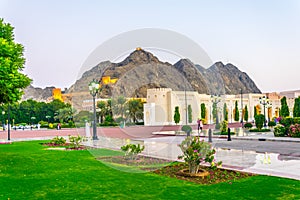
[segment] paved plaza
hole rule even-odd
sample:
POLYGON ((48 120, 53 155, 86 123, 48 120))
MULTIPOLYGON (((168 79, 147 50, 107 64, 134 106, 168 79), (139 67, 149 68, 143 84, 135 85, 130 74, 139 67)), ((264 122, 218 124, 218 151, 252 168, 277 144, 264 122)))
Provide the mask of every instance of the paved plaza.
MULTIPOLYGON (((216 159, 222 161, 225 168, 234 169, 261 174, 271 175, 296 179, 300 181, 300 139, 296 138, 275 138, 272 133, 260 134, 254 134, 244 133, 237 136, 232 136, 232 141, 227 141, 227 136, 213 136, 212 141, 212 146, 217 149, 216 159)), ((181 151, 178 145, 186 137, 182 135, 174 135, 181 129, 177 126, 166 126, 162 127, 158 126, 153 127, 137 126, 122 128, 117 127, 109 128, 97 128, 99 140, 95 141, 88 141, 86 145, 102 148, 120 149, 121 146, 129 142, 134 143, 139 143, 145 145, 145 149, 143 154, 155 157, 173 160, 177 160, 178 155, 181 155, 181 151)), ((40 140, 47 139, 51 139, 56 136, 81 135, 86 135, 84 127, 76 129, 48 130, 25 130, 11 131, 11 141, 40 140)), ((7 141, 7 131, 0 132, 0 141, 3 142, 7 141)), ((199 135, 204 140, 209 141, 205 132, 199 135)), ((194 135, 198 135, 195 131, 194 135)))

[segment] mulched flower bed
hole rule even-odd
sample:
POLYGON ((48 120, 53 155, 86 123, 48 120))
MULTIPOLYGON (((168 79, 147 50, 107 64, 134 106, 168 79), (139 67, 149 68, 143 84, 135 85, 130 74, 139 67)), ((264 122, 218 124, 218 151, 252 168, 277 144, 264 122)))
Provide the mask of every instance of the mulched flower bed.
POLYGON ((143 170, 148 171, 152 171, 167 165, 173 161, 161 159, 138 155, 138 156, 132 159, 133 158, 130 158, 122 156, 114 156, 98 157, 97 159, 101 161, 113 163, 118 164, 122 164, 124 165, 137 167, 143 170))
POLYGON ((210 174, 207 176, 201 177, 186 175, 182 173, 181 174, 181 170, 186 169, 188 169, 188 166, 184 163, 172 163, 174 164, 159 169, 154 171, 155 174, 157 174, 174 178, 192 182, 199 184, 214 184, 224 182, 226 182, 230 184, 235 181, 241 179, 256 175, 249 173, 230 170, 223 169, 221 168, 217 168, 216 170, 212 170, 211 168, 204 166, 199 167, 203 170, 207 171, 210 174))
POLYGON ((137 167, 143 170, 150 171, 156 174, 170 177, 200 184, 204 184, 206 185, 219 183, 226 182, 231 185, 234 181, 252 176, 255 176, 255 174, 224 169, 220 168, 213 170, 210 168, 205 166, 201 166, 200 169, 208 172, 208 176, 191 176, 190 174, 182 173, 183 169, 188 169, 188 166, 184 163, 174 162, 169 160, 165 160, 161 159, 148 157, 139 155, 136 159, 127 159, 123 156, 116 156, 98 157, 97 159, 101 161, 130 166, 137 167))
POLYGON ((59 144, 49 143, 42 143, 43 146, 54 147, 63 147, 67 150, 83 150, 87 149, 87 147, 82 145, 80 147, 76 148, 72 147, 73 146, 69 143, 61 144, 57 145, 59 144))

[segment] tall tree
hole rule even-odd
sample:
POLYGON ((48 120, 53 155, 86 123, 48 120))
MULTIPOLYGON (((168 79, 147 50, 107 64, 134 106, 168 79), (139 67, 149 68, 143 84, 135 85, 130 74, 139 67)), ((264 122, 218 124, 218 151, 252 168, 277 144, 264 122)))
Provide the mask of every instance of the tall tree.
POLYGON ((201 103, 201 118, 204 119, 206 118, 206 107, 204 103, 201 103))
POLYGON ((226 102, 225 104, 224 102, 223 111, 224 120, 228 122, 228 110, 226 102))
POLYGON ((99 111, 97 113, 99 120, 100 118, 100 123, 103 123, 104 120, 103 120, 106 115, 107 115, 108 111, 107 107, 108 109, 107 102, 105 101, 100 101, 98 102, 97 103, 97 107, 99 111))
POLYGON ((192 113, 192 109, 191 105, 188 105, 188 122, 191 123, 192 123, 192 117, 193 119, 192 113))
POLYGON ((180 121, 180 117, 179 108, 177 105, 175 108, 174 117, 174 121, 176 124, 177 125, 180 121))
POLYGON ((258 115, 256 106, 254 106, 254 118, 258 115))
POLYGON ((213 121, 217 122, 215 123, 218 124, 217 117, 217 103, 215 102, 213 102, 212 107, 212 111, 213 121))
POLYGON ((139 99, 132 99, 134 100, 130 100, 129 99, 128 104, 129 115, 135 124, 136 123, 138 122, 137 119, 140 119, 141 113, 143 113, 143 104, 141 100, 139 99))
POLYGON ((293 110, 293 117, 300 117, 300 97, 296 98, 295 99, 293 110))
POLYGON ((245 122, 248 122, 249 116, 247 105, 246 105, 244 109, 245 110, 244 113, 244 118, 245 122))
POLYGON ((289 116, 289 109, 287 103, 285 95, 281 100, 281 104, 280 115, 281 117, 285 117, 289 116))
POLYGON ((235 112, 234 115, 234 119, 235 121, 239 121, 239 114, 238 103, 239 102, 235 101, 235 110, 234 108, 235 112))
POLYGON ((13 27, 8 23, 4 23, 3 19, 0 18, 0 71, 1 69, 0 78, 0 103, 11 103, 20 100, 23 93, 22 89, 26 88, 30 83, 31 79, 22 73, 20 72, 24 69, 25 59, 23 56, 24 47, 20 44, 16 43, 14 40, 13 27))

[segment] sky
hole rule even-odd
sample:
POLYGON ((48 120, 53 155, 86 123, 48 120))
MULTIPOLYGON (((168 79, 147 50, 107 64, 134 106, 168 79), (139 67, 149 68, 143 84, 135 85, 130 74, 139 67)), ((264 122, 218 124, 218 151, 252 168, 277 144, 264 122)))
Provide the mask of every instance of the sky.
POLYGON ((153 0, 149 1, 137 0, 54 0, 0 0, 0 18, 14 26, 15 40, 24 46, 26 62, 24 72, 34 80, 32 84, 36 87, 56 86, 62 88, 70 87, 78 78, 82 65, 93 51, 100 45, 115 36, 129 31, 146 28, 153 28, 171 30, 186 36, 201 46, 213 62, 231 63, 249 75, 263 92, 276 92, 300 89, 300 84, 298 80, 300 69, 300 0, 212 0, 208 1, 196 0, 177 1, 173 0, 153 0))

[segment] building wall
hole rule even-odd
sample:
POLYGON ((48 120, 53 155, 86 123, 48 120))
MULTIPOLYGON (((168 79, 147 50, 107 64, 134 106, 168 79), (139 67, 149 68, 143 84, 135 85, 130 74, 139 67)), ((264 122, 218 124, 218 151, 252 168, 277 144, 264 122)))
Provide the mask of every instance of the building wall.
MULTIPOLYGON (((212 115, 212 107, 214 99, 210 95, 204 94, 199 94, 196 92, 186 91, 173 91, 169 88, 147 89, 147 102, 144 106, 144 112, 149 113, 144 115, 145 125, 168 125, 175 124, 173 119, 175 107, 179 105, 180 117, 181 115, 179 124, 185 124, 187 120, 186 115, 186 110, 188 105, 191 105, 192 111, 193 122, 187 124, 196 124, 197 118, 200 118, 201 109, 200 107, 201 103, 204 103, 207 111, 207 121, 209 124, 214 123, 212 115), (150 116, 155 118, 149 119, 150 116)), ((257 107, 259 113, 264 114, 264 106, 260 103, 260 99, 264 96, 268 97, 270 104, 265 106, 265 111, 266 119, 272 120, 273 117, 278 117, 281 104, 280 99, 283 97, 276 93, 267 93, 265 94, 244 94, 232 95, 224 95, 220 96, 217 105, 218 117, 219 115, 219 121, 225 120, 223 118, 223 113, 224 103, 226 103, 228 111, 228 121, 231 123, 235 122, 234 117, 235 102, 237 101, 238 105, 238 110, 240 118, 239 121, 241 120, 242 112, 246 105, 248 109, 248 121, 254 121, 254 107, 257 107), (243 110, 241 107, 243 104, 243 110)), ((287 98, 287 101, 291 115, 294 104, 294 98, 287 98)))

